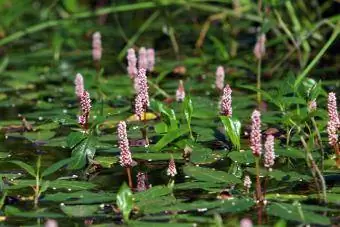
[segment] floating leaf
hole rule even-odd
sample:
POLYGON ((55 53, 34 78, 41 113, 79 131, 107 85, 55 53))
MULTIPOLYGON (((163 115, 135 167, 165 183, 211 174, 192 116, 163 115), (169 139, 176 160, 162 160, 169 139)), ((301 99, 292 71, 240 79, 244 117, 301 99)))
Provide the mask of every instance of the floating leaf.
POLYGON ((65 159, 55 163, 43 171, 41 175, 43 177, 47 176, 54 173, 55 172, 61 168, 68 164, 72 161, 73 161, 73 158, 67 158, 69 159, 65 159))
POLYGON ((76 146, 74 148, 72 151, 72 155, 73 159, 69 166, 70 169, 79 169, 84 167, 86 163, 87 158, 92 159, 93 159, 94 155, 96 151, 96 145, 97 141, 95 137, 94 136, 90 136, 88 137, 82 141, 76 146))
POLYGON ((143 114, 141 119, 139 119, 139 117, 135 114, 127 118, 126 121, 130 122, 141 121, 148 120, 152 120, 157 119, 157 115, 153 114, 155 113, 145 112, 147 113, 143 114))
POLYGON ((35 177, 36 175, 36 173, 33 167, 21 161, 9 161, 9 162, 14 164, 22 168, 32 176, 35 177))
POLYGON ((223 214, 224 213, 235 213, 244 211, 249 209, 255 205, 255 201, 253 199, 245 198, 232 198, 232 199, 224 201, 223 202, 219 208, 209 211, 208 214, 219 213, 223 214))
POLYGON ((183 170, 185 174, 194 178, 201 181, 214 182, 219 182, 227 184, 230 184, 241 183, 241 180, 235 176, 222 171, 212 170, 214 169, 200 167, 194 166, 185 166, 183 170))
POLYGON ((45 208, 34 211, 28 212, 30 211, 22 211, 19 209, 15 207, 8 205, 6 205, 5 210, 5 214, 8 216, 24 217, 29 218, 61 218, 65 217, 64 215, 56 213, 50 212, 45 208))
POLYGON ((60 208, 67 216, 72 217, 86 217, 93 216, 99 209, 99 205, 66 205, 62 204, 61 206, 60 204, 60 208))
POLYGON ((246 151, 242 151, 244 152, 238 151, 233 151, 229 153, 228 152, 228 157, 235 162, 242 163, 240 164, 254 163, 255 161, 254 155, 253 155, 252 151, 248 150, 246 151))
POLYGON ((189 132, 189 129, 185 127, 182 127, 178 129, 173 131, 170 131, 165 135, 154 145, 149 148, 154 151, 159 151, 167 145, 176 139, 185 134, 189 132))
POLYGON ((314 212, 303 209, 303 207, 297 205, 293 205, 284 203, 271 203, 267 208, 267 213, 270 215, 276 216, 284 219, 289 220, 297 221, 302 223, 311 224, 330 225, 330 221, 329 218, 318 214, 314 212))
MULTIPOLYGON (((133 158, 138 159, 148 160, 152 161, 169 160, 170 154, 169 153, 135 153, 134 155, 133 153, 133 158)), ((172 155, 174 159, 182 159, 182 154, 180 153, 172 153, 171 156, 172 155)))

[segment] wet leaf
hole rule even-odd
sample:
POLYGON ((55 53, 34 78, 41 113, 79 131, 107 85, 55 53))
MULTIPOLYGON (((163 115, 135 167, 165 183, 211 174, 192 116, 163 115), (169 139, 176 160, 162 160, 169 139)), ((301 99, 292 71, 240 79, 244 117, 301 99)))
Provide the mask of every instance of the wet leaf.
POLYGON ((67 216, 72 217, 87 217, 92 216, 99 210, 99 206, 97 205, 60 205, 60 208, 67 216))
POLYGON ((240 121, 232 117, 222 116, 220 117, 225 129, 226 133, 234 146, 235 146, 237 150, 240 150, 240 135, 241 125, 240 121))
POLYGON ((241 183, 241 180, 235 176, 222 171, 219 171, 208 168, 193 166, 188 165, 183 168, 185 174, 194 178, 200 181, 215 182, 219 182, 227 184, 230 184, 241 183))

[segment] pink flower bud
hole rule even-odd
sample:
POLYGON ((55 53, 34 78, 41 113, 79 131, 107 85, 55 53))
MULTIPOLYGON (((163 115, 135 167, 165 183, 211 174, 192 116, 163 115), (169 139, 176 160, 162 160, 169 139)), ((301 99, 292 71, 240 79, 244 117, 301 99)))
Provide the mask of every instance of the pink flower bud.
POLYGON ((227 84, 223 90, 223 94, 221 102, 221 110, 220 110, 222 115, 231 117, 232 115, 232 96, 231 98, 232 91, 229 85, 227 84))
POLYGON ((272 135, 268 135, 265 142, 264 147, 265 147, 264 162, 264 166, 268 168, 272 167, 274 165, 275 161, 274 144, 274 136, 272 135))
POLYGON ((178 174, 177 173, 175 162, 172 156, 171 159, 170 159, 167 171, 167 175, 173 177, 178 174))
POLYGON ((99 32, 95 32, 92 37, 92 52, 93 60, 96 61, 100 61, 102 56, 102 51, 101 38, 101 34, 99 32))
POLYGON ((83 76, 79 73, 78 72, 74 81, 75 85, 75 93, 79 99, 80 99, 80 98, 82 95, 84 91, 84 85, 83 76))
POLYGON ((252 151, 255 156, 260 156, 262 152, 261 133, 261 120, 260 118, 261 114, 259 111, 255 110, 254 110, 251 117, 252 122, 251 129, 250 138, 250 142, 251 146, 250 147, 252 151))
POLYGON ((252 223, 251 219, 247 218, 243 218, 240 222, 240 227, 253 227, 253 223, 252 223))
POLYGON ((308 107, 307 108, 309 112, 312 112, 316 110, 317 108, 317 104, 315 99, 313 100, 312 100, 308 103, 308 107))
POLYGON ((249 176, 250 175, 246 175, 244 179, 244 183, 243 184, 246 189, 250 189, 252 182, 249 176))
POLYGON ((266 38, 265 34, 261 34, 258 38, 253 51, 255 56, 258 60, 262 59, 265 54, 265 46, 266 38))
POLYGON ((217 89, 222 90, 224 86, 224 82, 225 74, 223 66, 218 66, 216 72, 216 79, 215 84, 217 89))
POLYGON ((120 150, 121 150, 120 155, 120 162, 121 166, 126 167, 130 167, 134 166, 134 162, 132 159, 128 141, 126 128, 126 124, 124 121, 120 121, 118 125, 117 130, 119 146, 120 150))
POLYGON ((137 58, 135 52, 133 48, 129 48, 131 49, 128 49, 127 59, 128 65, 127 70, 130 77, 131 78, 135 78, 137 74, 137 58))
POLYGON ((146 50, 144 47, 142 47, 139 49, 138 64, 138 68, 139 70, 141 69, 145 69, 145 71, 148 67, 148 62, 146 50))
POLYGON ((58 222, 56 220, 52 219, 47 219, 47 220, 44 225, 44 227, 58 227, 58 222))
POLYGON ((185 92, 183 82, 181 79, 179 82, 178 89, 176 91, 176 101, 178 102, 182 102, 185 98, 185 92))
POLYGON ((155 63, 155 52, 153 48, 149 48, 148 50, 147 48, 147 70, 151 72, 152 71, 153 71, 155 63))

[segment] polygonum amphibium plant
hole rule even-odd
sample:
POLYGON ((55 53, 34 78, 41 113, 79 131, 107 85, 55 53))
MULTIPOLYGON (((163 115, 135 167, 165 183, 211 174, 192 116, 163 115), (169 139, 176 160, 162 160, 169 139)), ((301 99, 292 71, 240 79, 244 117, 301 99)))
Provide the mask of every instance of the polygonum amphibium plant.
POLYGON ((135 51, 133 48, 130 48, 129 50, 128 48, 127 61, 128 64, 127 71, 131 79, 135 78, 137 75, 137 59, 135 51))
POLYGON ((101 36, 100 32, 95 32, 92 37, 92 56, 94 61, 100 61, 102 56, 102 51, 101 36))
POLYGON ((150 72, 152 72, 154 68, 155 62, 155 50, 152 48, 150 48, 146 50, 147 62, 147 70, 150 72))
POLYGON ((176 100, 177 102, 181 102, 184 101, 185 97, 185 91, 183 83, 182 79, 181 81, 180 79, 178 87, 176 91, 176 100))

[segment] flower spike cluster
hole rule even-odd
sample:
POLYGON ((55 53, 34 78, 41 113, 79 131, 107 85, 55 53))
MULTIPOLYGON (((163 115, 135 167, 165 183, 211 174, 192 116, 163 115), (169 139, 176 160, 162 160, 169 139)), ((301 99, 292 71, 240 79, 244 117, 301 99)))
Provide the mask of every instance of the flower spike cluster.
POLYGON ((182 102, 185 98, 185 91, 183 83, 182 79, 181 81, 180 79, 178 87, 176 91, 176 101, 178 102, 182 102))
POLYGON ((149 105, 149 100, 148 87, 146 74, 146 70, 143 68, 141 69, 139 69, 138 75, 136 79, 138 80, 138 92, 135 101, 135 112, 139 119, 142 119, 142 114, 146 112, 146 110, 149 105))
POLYGON ((102 56, 102 51, 101 36, 100 32, 95 32, 92 37, 92 52, 93 60, 96 61, 100 61, 102 56))
POLYGON ((134 161, 132 160, 131 153, 127 136, 126 125, 125 121, 120 121, 118 124, 117 130, 119 146, 120 150, 121 150, 120 155, 120 162, 121 166, 125 167, 127 167, 125 168, 134 166, 134 161))
POLYGON ((332 146, 336 146, 338 142, 338 134, 337 132, 340 127, 340 122, 338 113, 337 109, 337 105, 335 93, 331 92, 328 95, 328 106, 327 104, 328 110, 328 115, 329 119, 327 125, 327 129, 329 144, 332 146))
POLYGON ((84 83, 83 76, 79 73, 78 72, 74 81, 75 87, 75 93, 79 100, 82 95, 84 91, 84 83))
POLYGON ((265 142, 264 147, 265 147, 264 162, 264 166, 268 168, 270 168, 274 165, 275 161, 274 143, 274 136, 272 135, 268 135, 265 142))
POLYGON ((252 151, 255 156, 260 156, 262 152, 261 132, 261 120, 260 118, 261 114, 258 110, 254 110, 251 117, 252 123, 251 127, 250 142, 251 147, 250 145, 252 151))
POLYGON ((223 66, 218 66, 216 70, 216 76, 215 85, 217 89, 222 90, 223 90, 224 84, 225 72, 223 66))
POLYGON ((177 171, 174 159, 173 158, 172 156, 169 162, 167 171, 167 175, 173 177, 176 175, 177 175, 177 171))
POLYGON ((80 96, 80 100, 81 114, 82 115, 78 116, 78 120, 79 124, 81 124, 86 130, 88 126, 88 120, 90 112, 92 106, 91 105, 91 101, 89 93, 85 90, 84 90, 82 95, 80 96))
POLYGON ((129 75, 131 79, 136 77, 137 73, 137 59, 135 51, 133 48, 129 48, 131 49, 128 49, 127 59, 128 65, 127 70, 129 75))
POLYGON ((223 95, 222 97, 220 110, 222 115, 231 117, 232 115, 232 96, 231 98, 232 91, 229 85, 227 84, 223 90, 223 95))

